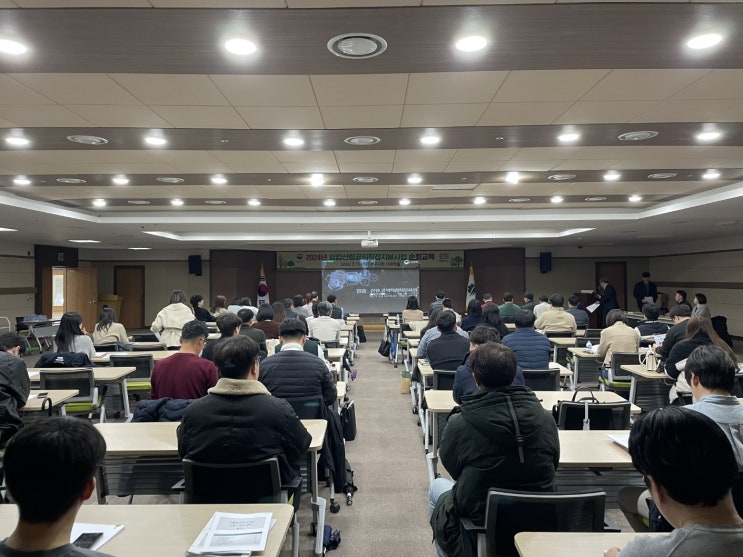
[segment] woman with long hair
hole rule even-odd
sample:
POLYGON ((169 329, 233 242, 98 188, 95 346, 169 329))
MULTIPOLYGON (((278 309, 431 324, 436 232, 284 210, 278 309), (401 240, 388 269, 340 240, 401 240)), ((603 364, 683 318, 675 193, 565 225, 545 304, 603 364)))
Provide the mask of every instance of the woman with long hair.
POLYGON ((410 295, 407 300, 407 304, 405 309, 402 313, 402 317, 403 323, 407 323, 411 321, 422 321, 424 318, 424 312, 420 308, 419 304, 418 299, 415 295, 410 295))
POLYGON ((468 304, 466 316, 462 319, 461 326, 465 331, 469 332, 482 322, 482 305, 479 299, 471 299, 468 304))
POLYGON ((497 329, 500 335, 501 339, 507 335, 510 331, 501 319, 499 308, 495 303, 488 303, 483 310, 482 317, 482 322, 487 325, 497 329))
POLYGON ((195 319, 205 322, 209 322, 213 321, 214 317, 207 309, 203 307, 204 303, 204 298, 199 294, 195 294, 190 298, 190 302, 194 313, 195 319))
POLYGON ((283 302, 277 301, 272 304, 272 308, 274 313, 273 317, 273 321, 279 324, 286 318, 286 310, 283 302))
POLYGON ((117 344, 120 350, 128 351, 131 347, 126 330, 123 324, 116 322, 116 315, 114 310, 108 306, 104 306, 100 314, 100 321, 95 325, 92 335, 94 345, 109 344, 117 344))
POLYGON ((195 318, 191 309, 187 304, 187 298, 185 292, 181 290, 172 290, 170 297, 170 304, 162 309, 157 315, 150 328, 153 333, 160 334, 160 340, 165 343, 167 347, 179 347, 181 334, 183 326, 188 322, 195 318))
POLYGON ((279 339, 278 330, 279 324, 273 320, 275 313, 271 305, 265 303, 258 306, 258 312, 252 327, 263 331, 265 335, 266 339, 279 339))
POLYGON ((226 297, 222 295, 217 295, 214 300, 214 304, 211 306, 210 311, 216 319, 217 318, 227 313, 228 313, 227 306, 227 301, 226 297))
POLYGON ((54 352, 78 352, 86 354, 91 358, 95 356, 95 350, 92 339, 88 336, 84 328, 82 316, 76 312, 67 312, 62 315, 57 333, 54 339, 53 348, 54 352))

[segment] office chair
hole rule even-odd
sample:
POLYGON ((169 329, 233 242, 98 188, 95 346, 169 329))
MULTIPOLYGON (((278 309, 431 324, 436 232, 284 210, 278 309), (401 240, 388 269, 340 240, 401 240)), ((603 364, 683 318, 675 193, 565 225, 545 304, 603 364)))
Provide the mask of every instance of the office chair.
POLYGON ((524 377, 526 386, 536 391, 560 391, 560 369, 556 368, 546 368, 548 369, 530 370, 523 370, 524 377))
POLYGON ((433 372, 433 390, 453 390, 453 388, 456 371, 436 369, 433 372))
POLYGON ((630 426, 630 415, 631 405, 630 401, 624 402, 606 403, 583 401, 563 401, 559 403, 558 428, 564 430, 581 430, 585 429, 602 430, 628 430, 630 426), (585 422, 587 416, 588 423, 585 422))
POLYGON ((42 391, 49 390, 78 390, 78 395, 69 399, 62 407, 61 414, 87 415, 90 420, 95 412, 99 412, 99 423, 105 422, 105 409, 104 400, 106 392, 105 386, 100 393, 95 385, 94 372, 90 367, 71 370, 40 370, 40 387, 42 391))
MULTIPOLYGON (((151 376, 154 365, 154 359, 152 354, 134 355, 117 355, 113 354, 109 357, 110 365, 114 367, 128 367, 132 366, 137 369, 127 377, 127 393, 146 391, 148 394, 151 390, 151 376)), ((142 397, 134 393, 134 397, 137 401, 142 397)))
POLYGON ((629 392, 631 388, 631 384, 632 376, 627 372, 622 370, 620 366, 627 365, 638 365, 640 362, 640 356, 638 352, 614 352, 612 355, 608 379, 601 376, 598 377, 599 385, 601 390, 622 391, 629 392))

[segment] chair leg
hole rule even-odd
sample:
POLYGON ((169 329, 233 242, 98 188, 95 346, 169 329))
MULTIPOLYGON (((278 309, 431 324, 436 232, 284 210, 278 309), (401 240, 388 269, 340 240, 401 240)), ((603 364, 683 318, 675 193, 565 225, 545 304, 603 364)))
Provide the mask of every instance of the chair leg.
POLYGON ((299 557, 299 542, 300 530, 298 518, 296 512, 294 518, 292 529, 292 557, 299 557))

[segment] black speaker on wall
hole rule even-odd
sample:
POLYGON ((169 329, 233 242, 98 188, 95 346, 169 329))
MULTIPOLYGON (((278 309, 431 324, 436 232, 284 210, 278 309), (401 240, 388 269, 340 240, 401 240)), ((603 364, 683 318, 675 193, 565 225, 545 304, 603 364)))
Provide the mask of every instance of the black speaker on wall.
POLYGON ((540 262, 540 273, 546 273, 552 271, 552 256, 551 252, 540 252, 539 260, 540 262))
POLYGON ((192 255, 188 257, 189 274, 193 274, 197 276, 202 276, 202 259, 200 255, 192 255))

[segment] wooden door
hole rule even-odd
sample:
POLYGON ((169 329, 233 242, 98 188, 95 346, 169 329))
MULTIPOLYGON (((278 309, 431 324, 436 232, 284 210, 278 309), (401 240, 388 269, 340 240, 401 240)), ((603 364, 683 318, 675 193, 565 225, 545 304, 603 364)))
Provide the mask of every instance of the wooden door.
POLYGON ((98 284, 97 269, 94 267, 81 267, 79 268, 68 268, 66 271, 66 281, 65 310, 69 312, 77 312, 81 314, 83 318, 83 324, 88 331, 92 331, 99 318, 98 305, 98 284))
POLYGON ((617 297, 619 308, 623 310, 627 310, 627 281, 626 262, 596 262, 595 267, 597 291, 599 287, 598 284, 599 278, 606 277, 611 285, 615 287, 617 293, 617 297))
POLYGON ((114 266, 114 293, 123 297, 120 314, 116 317, 127 329, 144 327, 145 267, 143 266, 114 266))

